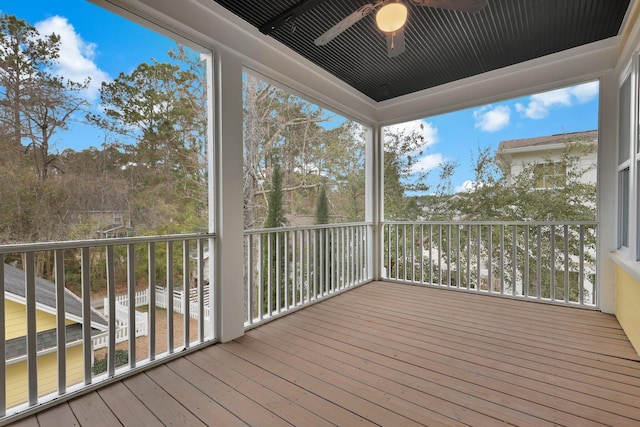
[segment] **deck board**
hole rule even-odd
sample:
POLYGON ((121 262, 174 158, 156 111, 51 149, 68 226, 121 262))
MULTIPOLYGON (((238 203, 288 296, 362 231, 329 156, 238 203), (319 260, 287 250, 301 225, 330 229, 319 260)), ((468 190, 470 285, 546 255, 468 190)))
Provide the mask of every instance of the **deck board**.
POLYGON ((118 419, 115 415, 97 393, 91 393, 81 400, 70 400, 69 405, 75 417, 80 425, 116 425, 119 423, 118 419))
MULTIPOLYGON (((131 425, 148 426, 157 425, 162 422, 121 382, 117 382, 113 384, 98 390, 97 393, 110 408, 117 417, 120 423, 124 425, 131 425)), ((82 402, 84 398, 76 400, 82 402)))
POLYGON ((28 417, 16 425, 155 425, 159 423, 178 425, 272 426, 373 425, 497 426, 501 425, 640 426, 640 360, 614 317, 595 311, 438 289, 379 282, 373 282, 261 326, 232 342, 214 345, 28 417))

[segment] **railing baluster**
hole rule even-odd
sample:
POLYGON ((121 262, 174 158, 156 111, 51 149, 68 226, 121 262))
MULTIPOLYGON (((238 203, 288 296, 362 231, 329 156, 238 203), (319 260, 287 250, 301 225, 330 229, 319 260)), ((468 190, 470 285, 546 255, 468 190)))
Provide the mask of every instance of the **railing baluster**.
POLYGON ((298 288, 294 287, 293 290, 294 293, 298 292, 298 304, 304 303, 304 292, 305 282, 304 278, 305 266, 305 255, 304 251, 306 242, 304 236, 304 231, 300 230, 300 266, 297 268, 300 270, 298 284, 298 288))
MULTIPOLYGON (((6 337, 5 304, 5 267, 4 269, 5 261, 5 255, 0 253, 0 294, 4 296, 0 302, 0 337, 6 337)), ((6 414, 6 381, 2 380, 0 383, 0 417, 4 417, 6 414)), ((0 378, 6 379, 6 362, 5 357, 2 357, 0 361, 0 378)), ((0 355, 6 355, 6 341, 4 338, 0 340, 0 355)))
POLYGON ((289 298, 295 294, 295 273, 293 273, 295 270, 296 242, 295 231, 291 232, 286 231, 285 234, 285 248, 284 252, 285 256, 284 265, 284 276, 283 280, 284 284, 284 305, 285 309, 289 309, 295 300, 294 297, 289 298), (289 256, 291 251, 291 257, 289 256))
MULTIPOLYGON (((530 282, 529 271, 530 266, 529 263, 529 242, 530 228, 528 224, 524 226, 524 269, 522 291, 522 295, 526 297, 530 296, 529 293, 529 280, 530 282)), ((515 294, 515 288, 514 290, 514 296, 515 294)))
POLYGON ((272 315, 274 310, 273 305, 274 302, 272 297, 273 295, 273 290, 272 286, 275 286, 272 282, 273 273, 272 250, 273 242, 272 235, 270 232, 267 236, 268 243, 267 252, 267 261, 268 267, 265 273, 267 276, 267 315, 270 316, 272 315))
POLYGON ((354 256, 355 260, 354 269, 353 285, 358 284, 362 282, 362 248, 363 228, 360 226, 356 226, 354 229, 354 256))
POLYGON ((189 255, 190 251, 190 243, 186 239, 183 243, 183 283, 182 287, 184 308, 183 317, 183 323, 184 321, 183 330, 184 335, 183 337, 184 349, 189 348, 191 343, 190 334, 190 281, 191 270, 190 265, 190 259, 189 255))
POLYGON ((477 266, 477 276, 476 291, 480 291, 481 289, 481 262, 482 264, 481 255, 481 226, 482 225, 478 224, 477 229, 477 240, 476 244, 477 248, 477 260, 476 258, 477 266))
MULTIPOLYGON (((306 290, 305 288, 306 296, 306 302, 311 301, 312 297, 312 291, 311 293, 312 285, 312 277, 311 273, 312 269, 311 264, 311 259, 315 260, 315 246, 314 248, 315 238, 312 242, 312 234, 311 230, 306 230, 305 234, 306 252, 306 290)), ((314 273, 313 284, 313 292, 315 295, 315 275, 314 273)))
POLYGON ((155 349, 156 327, 156 276, 155 272, 156 262, 155 258, 156 254, 154 242, 150 242, 148 246, 148 276, 149 298, 148 310, 149 316, 149 360, 151 361, 155 360, 155 349))
POLYGON ((500 229, 500 256, 498 257, 498 261, 500 264, 500 293, 504 295, 504 224, 500 224, 499 231, 500 229))
MULTIPOLYGON (((386 225, 387 233, 387 259, 388 257, 387 263, 386 278, 391 278, 392 270, 391 259, 392 261, 391 246, 391 234, 392 226, 393 225, 390 224, 386 225)), ((385 227, 384 225, 383 228, 385 227)))
POLYGON ((517 236, 517 225, 513 225, 512 238, 512 243, 513 241, 512 248, 512 294, 515 295, 515 290, 517 282, 517 249, 518 245, 517 236))
POLYGON ((584 225, 580 225, 579 230, 579 304, 582 305, 584 304, 584 291, 585 293, 584 284, 584 235, 585 229, 584 225))
POLYGON ((115 278, 114 251, 113 245, 106 246, 106 247, 106 267, 107 291, 109 307, 108 312, 108 321, 109 327, 107 353, 107 374, 109 378, 114 376, 115 372, 116 319, 115 278))
MULTIPOLYGON (((504 293, 505 277, 504 271, 505 267, 505 259, 504 255, 505 247, 505 231, 504 226, 502 223, 499 227, 500 237, 500 249, 499 260, 500 282, 500 294, 504 293)), ((512 287, 515 287, 515 282, 512 282, 512 287)))
POLYGON ((555 291, 556 293, 555 286, 555 263, 556 259, 555 242, 556 235, 555 234, 555 226, 551 224, 550 229, 550 293, 550 297, 551 301, 555 301, 555 291))
POLYGON ((438 225, 438 285, 443 285, 442 264, 443 251, 443 247, 442 224, 438 225))
POLYGON ((324 230, 324 249, 325 255, 323 263, 324 265, 324 273, 323 290, 322 295, 330 294, 331 282, 331 276, 330 272, 332 267, 332 245, 330 244, 331 232, 332 228, 328 228, 324 230))
POLYGON ((447 226, 447 286, 451 287, 451 224, 450 224, 448 225, 447 226))
POLYGON ((326 229, 320 229, 322 230, 317 230, 318 234, 319 252, 319 256, 317 264, 319 279, 319 288, 316 297, 322 296, 324 294, 324 290, 326 277, 325 273, 327 261, 328 260, 326 246, 326 229))
POLYGON ((411 278, 412 282, 415 282, 415 259, 416 261, 415 252, 415 224, 411 224, 411 267, 412 265, 411 272, 412 276, 411 278))
POLYGON ((64 252, 63 249, 58 249, 54 251, 55 274, 56 300, 56 314, 57 350, 58 388, 59 395, 66 393, 66 319, 65 296, 64 252))
POLYGON ((431 284, 435 284, 435 282, 433 278, 433 228, 432 224, 429 224, 429 281, 431 284))
POLYGON ((245 235, 245 242, 247 261, 244 266, 247 279, 246 287, 246 291, 248 303, 247 305, 245 321, 250 325, 253 323, 253 288, 254 284, 253 279, 253 245, 254 235, 245 235))
POLYGON ((399 227, 396 223, 395 236, 396 234, 396 250, 393 255, 394 255, 395 267, 395 279, 397 280, 401 277, 399 276, 400 264, 400 236, 399 227))
POLYGON ((542 279, 541 274, 542 276, 541 255, 541 246, 542 242, 541 231, 542 226, 537 226, 536 245, 536 271, 537 275, 536 288, 536 298, 541 300, 542 296, 542 279))
POLYGON ((493 288, 492 278, 493 266, 493 241, 492 243, 493 236, 493 227, 490 223, 487 227, 488 228, 487 233, 488 254, 487 256, 488 260, 487 273, 487 291, 492 294, 493 288))
POLYGON ((456 236, 457 242, 456 265, 456 288, 460 288, 461 276, 461 264, 460 260, 461 256, 461 225, 456 223, 456 236))
POLYGON ((467 241, 466 254, 467 258, 466 279, 466 289, 469 290, 471 281, 471 236, 472 230, 471 225, 466 226, 467 241))
POLYGON ((276 233, 276 283, 274 283, 276 294, 276 306, 274 311, 279 314, 282 308, 280 291, 282 288, 282 273, 280 270, 282 259, 282 253, 280 247, 282 243, 281 239, 282 233, 276 233))
POLYGON ((25 292, 27 312, 27 354, 28 396, 28 401, 30 406, 36 405, 38 400, 37 355, 37 349, 36 338, 37 334, 36 313, 35 265, 35 255, 32 251, 25 253, 25 284, 26 288, 25 292))
POLYGON ((568 225, 565 224, 564 227, 564 301, 568 303, 570 299, 569 288, 569 252, 568 254, 569 248, 569 230, 568 225))
POLYGON ((135 252, 135 244, 127 244, 127 274, 128 306, 128 330, 129 334, 128 339, 129 363, 129 368, 135 368, 136 364, 136 309, 135 299, 136 289, 135 252))
POLYGON ((200 343, 204 342, 205 336, 205 290, 204 257, 204 239, 197 239, 197 266, 198 270, 197 275, 198 281, 197 285, 198 301, 198 340, 200 343))
MULTIPOLYGON (((167 307, 167 350, 168 354, 172 354, 174 351, 174 335, 173 337, 174 329, 174 300, 173 296, 174 284, 173 248, 173 242, 169 241, 166 244, 166 277, 167 299, 166 303, 167 307)), ((135 337, 135 326, 134 329, 129 329, 135 337)))
POLYGON ((90 250, 87 246, 81 249, 81 277, 82 299, 82 324, 83 346, 84 385, 90 385, 92 381, 92 370, 93 352, 91 336, 91 314, 90 291, 91 287, 90 274, 90 250))

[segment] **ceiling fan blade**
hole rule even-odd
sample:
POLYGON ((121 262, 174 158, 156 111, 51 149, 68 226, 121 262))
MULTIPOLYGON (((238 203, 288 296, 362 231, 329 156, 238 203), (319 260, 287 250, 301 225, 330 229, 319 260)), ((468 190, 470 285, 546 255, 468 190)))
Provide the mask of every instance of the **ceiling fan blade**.
POLYGON ((418 6, 432 7, 453 10, 474 13, 479 11, 487 5, 488 0, 409 0, 411 4, 418 6))
POLYGON ((339 22, 314 41, 315 45, 320 46, 324 45, 328 43, 347 29, 369 14, 374 11, 376 7, 380 5, 382 1, 367 4, 359 8, 354 12, 339 22))
POLYGON ((405 51, 405 44, 404 31, 402 28, 392 33, 386 33, 387 47, 388 56, 392 58, 399 55, 405 51))

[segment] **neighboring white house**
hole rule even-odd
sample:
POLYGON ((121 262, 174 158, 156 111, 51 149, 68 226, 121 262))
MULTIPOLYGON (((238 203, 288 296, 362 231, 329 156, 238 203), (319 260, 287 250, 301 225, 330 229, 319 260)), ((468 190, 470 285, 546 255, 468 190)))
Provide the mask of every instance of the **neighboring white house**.
POLYGON ((585 152, 581 152, 572 166, 576 171, 585 171, 579 178, 580 182, 596 185, 596 170, 598 134, 597 130, 567 133, 523 139, 501 141, 496 152, 496 161, 507 178, 507 182, 511 183, 514 177, 522 173, 525 168, 533 166, 540 173, 540 177, 536 182, 536 188, 551 188, 563 185, 566 180, 566 170, 562 160, 563 153, 571 146, 586 148, 585 152))
MULTIPOLYGON (((508 185, 512 184, 515 177, 522 173, 534 171, 536 178, 534 187, 538 189, 550 189, 564 186, 567 181, 567 166, 575 175, 576 181, 585 184, 591 184, 595 187, 597 183, 597 154, 598 130, 557 134, 531 138, 501 141, 496 152, 496 161, 505 175, 508 185), (563 160, 565 155, 571 156, 571 161, 563 160)), ((587 299, 593 293, 594 285, 587 277, 595 277, 595 265, 587 261, 583 267, 587 273, 584 284, 587 299)), ((570 256, 572 266, 580 265, 576 254, 570 256)), ((595 259, 595 248, 585 248, 591 259, 595 259)), ((522 283, 517 283, 517 293, 521 292, 522 283)), ((569 270, 574 274, 576 266, 569 270)), ((559 265, 557 270, 562 270, 563 266, 559 265)))

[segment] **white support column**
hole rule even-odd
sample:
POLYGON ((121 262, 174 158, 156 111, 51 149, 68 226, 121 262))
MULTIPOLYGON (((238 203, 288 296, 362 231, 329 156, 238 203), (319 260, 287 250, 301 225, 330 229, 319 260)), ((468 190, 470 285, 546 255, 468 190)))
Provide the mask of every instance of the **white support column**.
POLYGON ((380 280, 381 276, 382 260, 382 228, 381 223, 383 216, 383 163, 382 152, 383 154, 382 142, 381 127, 376 124, 369 128, 366 136, 367 140, 366 153, 366 200, 365 221, 373 223, 373 232, 368 236, 368 240, 370 247, 368 264, 372 270, 371 273, 374 280, 380 280))
POLYGON ((599 283, 595 286, 600 295, 600 310, 607 313, 614 313, 616 301, 615 267, 609 253, 617 248, 617 215, 612 215, 611 212, 617 212, 617 149, 617 132, 618 88, 616 74, 610 71, 602 77, 600 83, 600 117, 598 141, 598 160, 597 165, 598 171, 597 188, 598 198, 597 202, 598 222, 598 244, 597 263, 599 283))
POLYGON ((214 308, 215 314, 215 335, 222 343, 244 335, 243 248, 243 133, 242 62, 238 56, 222 48, 215 51, 213 76, 214 120, 213 156, 209 156, 210 186, 209 200, 215 200, 215 209, 210 205, 209 228, 216 233, 215 246, 215 266, 210 262, 211 268, 215 274, 214 308))

